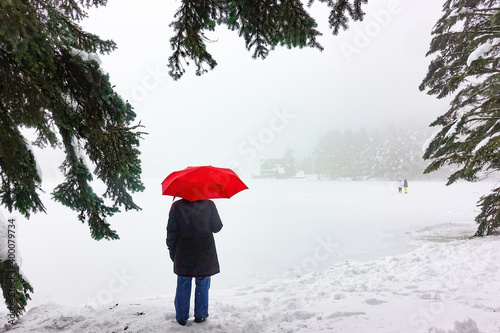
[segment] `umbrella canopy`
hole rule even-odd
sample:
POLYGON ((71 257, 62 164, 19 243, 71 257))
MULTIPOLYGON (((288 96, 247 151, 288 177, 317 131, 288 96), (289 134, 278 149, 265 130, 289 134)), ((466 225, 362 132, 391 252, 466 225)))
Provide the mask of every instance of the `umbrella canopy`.
POLYGON ((199 166, 195 167, 188 167, 183 170, 172 172, 162 183, 162 194, 176 197, 180 197, 190 201, 219 198, 229 198, 241 191, 248 188, 235 173, 231 169, 208 166, 199 166))

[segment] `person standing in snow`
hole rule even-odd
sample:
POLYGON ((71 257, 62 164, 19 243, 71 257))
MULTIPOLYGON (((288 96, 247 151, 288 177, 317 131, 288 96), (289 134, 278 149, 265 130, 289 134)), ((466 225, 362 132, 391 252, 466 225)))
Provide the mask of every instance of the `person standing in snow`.
POLYGON ((398 189, 399 193, 402 193, 403 183, 401 180, 398 180, 398 189))
POLYGON ((215 205, 211 200, 190 201, 182 199, 173 203, 169 213, 166 242, 173 264, 174 273, 178 276, 176 292, 174 303, 176 312, 176 320, 182 326, 186 325, 189 315, 192 280, 195 277, 194 318, 196 323, 204 322, 208 316, 208 300, 211 276, 217 274, 220 270, 213 233, 219 232, 223 226, 215 205))
POLYGON ((404 185, 403 183, 405 194, 407 194, 408 183, 407 179, 404 179, 404 185))

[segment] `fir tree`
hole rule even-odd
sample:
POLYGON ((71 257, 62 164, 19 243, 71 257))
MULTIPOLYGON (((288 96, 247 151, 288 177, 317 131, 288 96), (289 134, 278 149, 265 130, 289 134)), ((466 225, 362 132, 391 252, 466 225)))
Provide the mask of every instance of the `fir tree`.
POLYGON ((374 136, 378 139, 374 142, 377 144, 374 158, 373 173, 373 177, 382 179, 395 180, 410 176, 407 174, 407 163, 405 163, 405 155, 407 151, 407 147, 405 147, 405 140, 403 131, 398 127, 393 124, 389 124, 385 130, 374 136))
POLYGON ((337 160, 338 151, 341 149, 341 145, 343 134, 338 130, 330 130, 325 136, 321 137, 318 144, 315 148, 314 153, 316 156, 316 172, 322 175, 325 175, 329 177, 338 177, 340 173, 339 170, 339 166, 337 160))
POLYGON ((377 151, 375 157, 375 162, 373 167, 374 177, 394 180, 406 178, 410 178, 414 179, 420 176, 425 168, 425 164, 422 158, 422 146, 425 140, 426 128, 421 128, 418 126, 406 124, 402 126, 391 124, 385 129, 383 134, 376 135, 377 139, 377 151))
MULTIPOLYGON (((435 58, 431 61, 428 72, 420 86, 421 90, 428 90, 428 94, 435 95, 439 98, 453 96, 449 110, 430 125, 443 127, 433 139, 424 153, 424 158, 433 160, 424 172, 428 173, 437 170, 446 165, 457 165, 457 170, 449 176, 447 184, 451 184, 460 179, 474 182, 482 179, 490 173, 498 171, 500 167, 500 69, 499 63, 500 41, 500 6, 498 0, 447 0, 443 7, 443 16, 439 19, 432 32, 433 37, 428 55, 435 54, 435 58)), ((479 225, 476 235, 490 234, 500 226, 500 188, 495 188, 491 194, 480 200, 481 213, 475 218, 479 225)))
MULTIPOLYGON (((48 146, 63 149, 66 157, 61 167, 66 180, 53 190, 53 199, 78 212, 80 221, 88 223, 92 237, 97 240, 120 238, 105 220, 123 207, 127 211, 141 209, 132 201, 131 193, 144 190, 140 177, 141 170, 138 147, 141 134, 133 123, 136 116, 130 104, 123 101, 113 89, 108 76, 101 70, 96 53, 106 54, 115 49, 115 43, 84 31, 77 23, 86 16, 85 10, 92 6, 106 5, 106 0, 1 0, 0 6, 0 203, 10 211, 16 210, 28 218, 33 213, 46 212, 39 195, 41 188, 41 176, 37 169, 35 157, 28 141, 22 134, 26 131, 32 131, 37 135, 33 145, 43 148, 48 146), (96 194, 91 186, 94 177, 106 184, 106 192, 102 195, 96 194), (86 165, 86 158, 94 165, 86 165)), ((19 293, 13 297, 16 301, 16 315, 24 309, 26 297, 23 291, 29 291, 30 287, 23 288, 23 280, 17 279, 19 293)), ((0 277, 5 276, 5 263, 0 266, 0 277)), ((5 278, 0 278, 1 286, 5 293, 5 278)))
POLYGON ((371 154, 371 150, 373 147, 368 132, 365 128, 362 128, 354 134, 352 145, 352 149, 353 161, 351 175, 352 173, 352 179, 360 180, 361 179, 365 179, 371 175, 371 171, 370 169, 373 164, 373 155, 371 154))
MULTIPOLYGON (((238 32, 239 36, 244 38, 247 49, 253 52, 253 58, 260 58, 265 59, 272 50, 278 45, 290 48, 297 47, 310 47, 322 50, 324 49, 315 39, 322 34, 316 29, 317 23, 304 8, 303 3, 299 0, 181 0, 181 5, 175 15, 175 20, 170 25, 174 30, 175 34, 170 40, 173 53, 169 58, 170 75, 176 80, 182 77, 186 70, 184 66, 190 64, 186 59, 194 61, 196 68, 196 74, 200 75, 215 67, 218 63, 207 50, 205 32, 214 30, 217 25, 225 24, 230 30, 238 32)), ((364 13, 360 7, 369 0, 317 0, 328 5, 331 9, 329 20, 329 25, 336 36, 341 28, 347 29, 349 16, 355 21, 363 19, 364 13)), ((308 6, 312 5, 315 0, 309 0, 308 6)))

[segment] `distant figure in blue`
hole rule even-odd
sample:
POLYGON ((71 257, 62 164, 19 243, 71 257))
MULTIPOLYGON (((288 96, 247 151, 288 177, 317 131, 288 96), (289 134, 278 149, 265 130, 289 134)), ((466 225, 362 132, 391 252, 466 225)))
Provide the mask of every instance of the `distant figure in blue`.
POLYGON ((195 277, 194 322, 198 323, 204 322, 208 316, 208 300, 211 276, 217 274, 220 270, 213 233, 219 232, 223 226, 215 205, 211 200, 190 201, 183 199, 173 203, 169 213, 166 243, 174 265, 173 270, 177 276, 177 285, 174 303, 176 312, 176 320, 182 326, 186 325, 189 315, 192 281, 195 277))
POLYGON ((407 179, 404 179, 404 185, 403 183, 404 187, 405 194, 407 194, 408 183, 407 179))

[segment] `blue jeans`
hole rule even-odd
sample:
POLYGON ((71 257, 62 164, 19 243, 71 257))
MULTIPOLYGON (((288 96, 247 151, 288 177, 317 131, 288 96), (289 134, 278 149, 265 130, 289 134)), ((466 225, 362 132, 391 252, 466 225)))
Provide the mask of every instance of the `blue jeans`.
MULTIPOLYGON (((176 292, 174 303, 176 311, 176 320, 187 320, 189 317, 190 300, 191 296, 192 277, 184 277, 178 276, 176 292)), ((195 278, 195 300, 194 314, 195 318, 200 317, 208 317, 208 297, 211 277, 205 277, 203 278, 195 278)))

